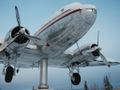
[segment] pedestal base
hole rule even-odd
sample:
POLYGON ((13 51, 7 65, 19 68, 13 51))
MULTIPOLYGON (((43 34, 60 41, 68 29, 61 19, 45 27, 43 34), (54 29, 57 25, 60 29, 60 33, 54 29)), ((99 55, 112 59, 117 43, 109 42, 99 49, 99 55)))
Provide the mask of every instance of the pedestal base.
POLYGON ((35 90, 55 90, 53 89, 32 89, 35 90))
POLYGON ((48 89, 49 88, 47 84, 39 84, 41 85, 37 88, 42 89, 48 89))

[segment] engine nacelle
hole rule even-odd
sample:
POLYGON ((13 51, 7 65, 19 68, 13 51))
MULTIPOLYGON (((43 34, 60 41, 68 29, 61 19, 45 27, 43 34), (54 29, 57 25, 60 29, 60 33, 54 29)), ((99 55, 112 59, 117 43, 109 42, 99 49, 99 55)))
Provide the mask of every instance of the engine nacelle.
POLYGON ((9 48, 13 50, 19 50, 20 49, 20 50, 27 46, 26 46, 29 43, 29 38, 26 36, 22 34, 19 34, 19 33, 21 29, 24 28, 24 32, 25 32, 25 34, 29 35, 29 31, 27 29, 21 26, 20 28, 19 26, 14 27, 14 28, 8 32, 5 39, 5 42, 9 41, 10 40, 16 37, 16 39, 14 41, 9 47, 7 47, 9 49, 9 48), (17 35, 18 35, 18 36, 17 35), (17 37, 16 36, 17 36, 17 37))
POLYGON ((98 46, 97 44, 87 44, 89 45, 85 45, 81 47, 80 46, 80 51, 79 49, 75 52, 73 53, 75 54, 79 54, 80 53, 82 55, 91 55, 91 54, 96 57, 100 56, 99 50, 100 51, 101 50, 98 46))
MULTIPOLYGON (((19 44, 23 44, 27 42, 28 42, 29 39, 27 39, 29 38, 23 35, 19 35, 15 40, 15 42, 19 44)), ((18 32, 19 34, 20 29, 24 28, 25 27, 18 27, 18 26, 14 28, 13 29, 11 32, 11 38, 14 38, 17 34, 18 32)), ((29 35, 29 33, 27 29, 25 28, 25 33, 29 35)))
POLYGON ((93 56, 98 57, 100 56, 100 52, 101 48, 99 48, 97 44, 93 44, 92 43, 91 48, 95 49, 91 52, 93 56))

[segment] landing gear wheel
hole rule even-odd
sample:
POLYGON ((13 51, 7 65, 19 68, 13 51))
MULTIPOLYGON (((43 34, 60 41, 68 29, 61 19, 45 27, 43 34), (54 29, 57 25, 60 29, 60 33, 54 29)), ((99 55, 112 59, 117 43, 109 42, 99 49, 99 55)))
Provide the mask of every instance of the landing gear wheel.
POLYGON ((5 81, 5 82, 10 83, 11 82, 13 77, 14 71, 13 67, 9 66, 6 68, 5 81))
POLYGON ((73 85, 78 85, 80 83, 81 79, 81 77, 79 73, 73 73, 73 75, 71 77, 71 81, 73 85))

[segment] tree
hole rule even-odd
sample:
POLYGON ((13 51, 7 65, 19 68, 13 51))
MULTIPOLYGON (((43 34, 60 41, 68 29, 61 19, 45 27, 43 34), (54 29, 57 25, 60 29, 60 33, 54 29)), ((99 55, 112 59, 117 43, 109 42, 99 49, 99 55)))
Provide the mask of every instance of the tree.
POLYGON ((104 79, 104 89, 107 90, 113 90, 112 84, 110 82, 108 76, 105 76, 104 79))
POLYGON ((84 90, 89 90, 87 83, 87 81, 85 81, 84 86, 84 90))

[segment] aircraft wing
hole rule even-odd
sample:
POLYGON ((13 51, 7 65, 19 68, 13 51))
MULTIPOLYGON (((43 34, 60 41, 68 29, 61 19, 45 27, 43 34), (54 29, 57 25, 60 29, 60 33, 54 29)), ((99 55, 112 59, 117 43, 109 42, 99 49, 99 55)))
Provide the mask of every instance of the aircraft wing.
MULTIPOLYGON (((90 61, 86 63, 86 62, 81 63, 79 66, 81 67, 94 66, 106 66, 106 63, 102 60, 92 60, 94 61, 90 61)), ((107 60, 111 67, 111 65, 119 65, 120 63, 120 61, 113 60, 107 59, 107 60)))
MULTIPOLYGON (((97 66, 105 66, 118 65, 120 64, 120 61, 114 60, 107 58, 106 57, 107 62, 106 64, 106 60, 105 62, 102 58, 98 57, 100 58, 97 57, 97 58, 91 55, 85 55, 75 54, 77 55, 70 55, 69 57, 71 56, 71 59, 70 57, 69 60, 62 64, 64 67, 68 67, 67 66, 79 64, 79 67, 85 67, 92 66, 90 67, 97 66)), ((66 57, 68 57, 67 55, 66 57)))
MULTIPOLYGON (((79 66, 81 67, 94 66, 104 66, 106 65, 106 61, 105 63, 102 59, 97 59, 91 55, 86 55, 88 54, 82 55, 81 55, 78 53, 73 55, 69 54, 61 53, 63 54, 58 55, 60 56, 54 57, 50 57, 48 60, 49 66, 51 67, 55 67, 66 68, 70 65, 74 63, 79 62, 79 66)), ((35 45, 31 45, 29 44, 25 49, 20 56, 17 57, 17 65, 15 66, 19 67, 24 68, 28 67, 26 68, 35 67, 39 67, 39 63, 41 62, 41 58, 45 57, 43 56, 43 52, 39 52, 42 51, 35 45)), ((111 65, 115 65, 120 64, 120 61, 117 61, 110 59, 107 58, 107 62, 111 65)), ((5 54, 4 52, 0 52, 0 63, 3 63, 4 61, 5 54)), ((3 38, 0 38, 0 44, 2 45, 4 40, 3 38)), ((15 63, 13 62, 15 61, 11 62, 11 63, 15 63)))
MULTIPOLYGON (((51 57, 48 59, 48 63, 50 67, 53 67, 66 68, 71 65, 77 63, 78 63, 80 67, 96 66, 107 66, 106 63, 107 62, 105 62, 100 58, 97 59, 93 57, 90 55, 79 55, 81 54, 74 55, 66 54, 62 54, 56 57, 51 57)), ((38 48, 34 45, 28 45, 25 49, 20 56, 17 57, 17 63, 16 65, 17 67, 26 68, 39 67, 39 63, 41 62, 41 58, 45 57, 43 55, 42 57, 42 52, 40 52, 38 48)), ((116 65, 120 64, 120 61, 117 61, 110 59, 107 58, 107 60, 108 64, 112 65, 116 65)), ((0 53, 0 60, 0 64, 1 62, 2 64, 4 59, 1 59, 2 58, 5 56, 4 53, 0 53)))

